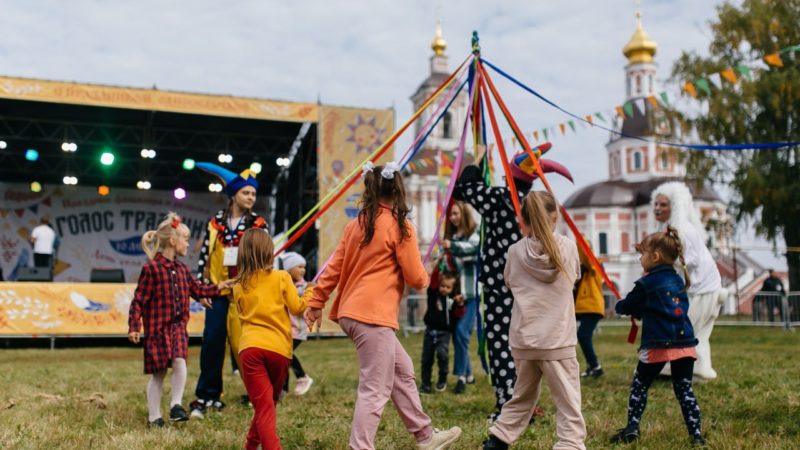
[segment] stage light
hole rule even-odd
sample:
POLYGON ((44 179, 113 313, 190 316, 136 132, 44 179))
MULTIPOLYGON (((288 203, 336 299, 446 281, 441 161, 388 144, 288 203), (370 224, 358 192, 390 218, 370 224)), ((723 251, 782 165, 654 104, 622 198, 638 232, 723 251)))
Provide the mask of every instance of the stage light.
POLYGON ((290 158, 286 157, 280 157, 276 159, 276 162, 279 167, 289 167, 291 161, 290 158))
POLYGON ((26 160, 31 161, 37 161, 39 157, 39 154, 37 150, 33 149, 27 149, 25 155, 26 160))
POLYGON ((184 170, 193 170, 195 167, 195 161, 192 159, 186 158, 188 159, 184 159, 182 166, 184 170))
POLYGON ((114 154, 108 151, 104 151, 101 155, 100 160, 101 164, 106 165, 104 166, 109 166, 113 164, 115 158, 114 154))
POLYGON ((250 170, 255 173, 258 174, 262 171, 262 166, 261 164, 257 162, 253 162, 250 166, 250 170))
POLYGON ((149 190, 151 187, 151 185, 149 181, 137 181, 137 183, 136 185, 138 189, 143 190, 149 190))
POLYGON ((208 185, 208 190, 211 192, 221 192, 222 190, 222 185, 219 183, 212 183, 208 185))
POLYGON ((155 150, 143 148, 140 153, 141 157, 144 158, 151 159, 155 158, 156 154, 155 150))
POLYGON ((61 146, 62 151, 67 152, 74 152, 76 151, 78 147, 76 143, 64 142, 61 146))
POLYGON ((233 159, 232 155, 222 153, 224 154, 219 154, 218 159, 219 162, 222 163, 231 163, 233 159))
POLYGON ((64 177, 63 178, 63 183, 66 185, 76 185, 78 184, 78 180, 77 177, 71 176, 66 176, 64 177))
POLYGON ((185 199, 187 195, 185 190, 182 188, 176 188, 173 193, 176 200, 181 200, 185 199))
POLYGON ((42 185, 37 181, 35 181, 30 184, 30 188, 32 192, 36 193, 41 192, 42 188, 42 185))
POLYGON ((7 142, 5 141, 0 140, 0 149, 6 149, 7 147, 7 142))
POLYGON ((106 196, 110 193, 110 189, 109 187, 105 185, 102 185, 98 187, 98 194, 101 196, 106 196))

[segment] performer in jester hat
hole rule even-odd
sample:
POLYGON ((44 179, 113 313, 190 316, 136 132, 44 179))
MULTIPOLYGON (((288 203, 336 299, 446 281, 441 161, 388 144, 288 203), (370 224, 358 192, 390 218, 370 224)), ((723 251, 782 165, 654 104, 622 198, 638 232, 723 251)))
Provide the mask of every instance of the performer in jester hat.
MULTIPOLYGON (((216 284, 236 276, 236 266, 239 240, 246 230, 252 228, 267 229, 266 220, 251 210, 256 200, 256 192, 258 185, 254 172, 246 170, 238 174, 211 163, 199 162, 196 167, 219 177, 229 198, 228 206, 209 220, 199 260, 197 277, 202 280, 216 284)), ((225 355, 226 338, 231 347, 233 356, 238 359, 238 343, 241 332, 241 328, 235 307, 230 300, 231 293, 230 289, 223 289, 219 296, 212 298, 212 307, 206 311, 200 358, 200 374, 195 392, 197 399, 190 404, 192 417, 202 418, 208 409, 221 410, 226 406, 221 400, 223 389, 222 373, 225 355)))
MULTIPOLYGON (((496 396, 495 410, 488 418, 492 422, 497 418, 504 403, 511 399, 516 378, 516 371, 508 340, 513 297, 504 282, 503 276, 508 248, 522 237, 509 189, 503 186, 488 186, 482 177, 485 147, 480 147, 475 161, 480 161, 480 166, 470 165, 465 167, 456 185, 453 197, 467 202, 481 214, 485 228, 485 236, 480 253, 479 280, 482 286, 485 305, 484 314, 485 332, 491 380, 496 396)), ((511 163, 511 171, 520 201, 529 192, 536 177, 533 163, 525 152, 514 156, 511 163)), ((544 173, 554 172, 572 181, 572 176, 566 168, 552 160, 538 159, 544 173)), ((540 150, 549 149, 550 143, 540 146, 540 150)))

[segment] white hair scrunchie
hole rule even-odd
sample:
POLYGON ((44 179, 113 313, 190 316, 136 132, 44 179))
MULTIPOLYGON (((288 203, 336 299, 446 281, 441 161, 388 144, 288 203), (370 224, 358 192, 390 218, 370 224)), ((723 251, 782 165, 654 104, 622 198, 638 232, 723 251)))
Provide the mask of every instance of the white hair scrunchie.
POLYGON ((390 179, 390 180, 394 178, 394 173, 400 171, 401 169, 400 165, 396 161, 391 161, 385 165, 381 172, 381 176, 386 179, 390 179))
POLYGON ((374 168, 374 166, 373 162, 368 160, 362 167, 362 174, 364 175, 368 172, 372 172, 374 168))

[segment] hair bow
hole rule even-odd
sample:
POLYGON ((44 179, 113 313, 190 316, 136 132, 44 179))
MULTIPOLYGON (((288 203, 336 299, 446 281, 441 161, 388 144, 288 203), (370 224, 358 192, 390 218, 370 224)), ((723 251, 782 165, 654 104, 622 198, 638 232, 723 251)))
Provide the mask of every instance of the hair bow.
POLYGON ((362 174, 364 174, 364 175, 368 172, 372 172, 374 168, 374 165, 372 161, 368 160, 362 167, 362 174))
POLYGON ((397 162, 391 161, 385 165, 381 172, 381 176, 386 179, 394 179, 394 173, 400 171, 401 167, 397 162))
POLYGON ((181 218, 178 216, 176 216, 172 219, 171 226, 174 230, 175 229, 181 224, 181 218))

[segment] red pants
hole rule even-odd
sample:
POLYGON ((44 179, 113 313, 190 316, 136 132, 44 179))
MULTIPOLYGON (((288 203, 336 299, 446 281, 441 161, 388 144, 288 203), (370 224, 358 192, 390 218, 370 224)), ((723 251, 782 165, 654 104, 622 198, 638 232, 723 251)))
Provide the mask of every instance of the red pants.
POLYGON ((240 351, 241 371, 243 381, 254 409, 254 415, 246 439, 245 449, 256 449, 260 445, 265 450, 280 450, 281 446, 276 425, 276 404, 279 398, 281 388, 287 379, 290 360, 280 354, 259 348, 251 347, 240 351))

